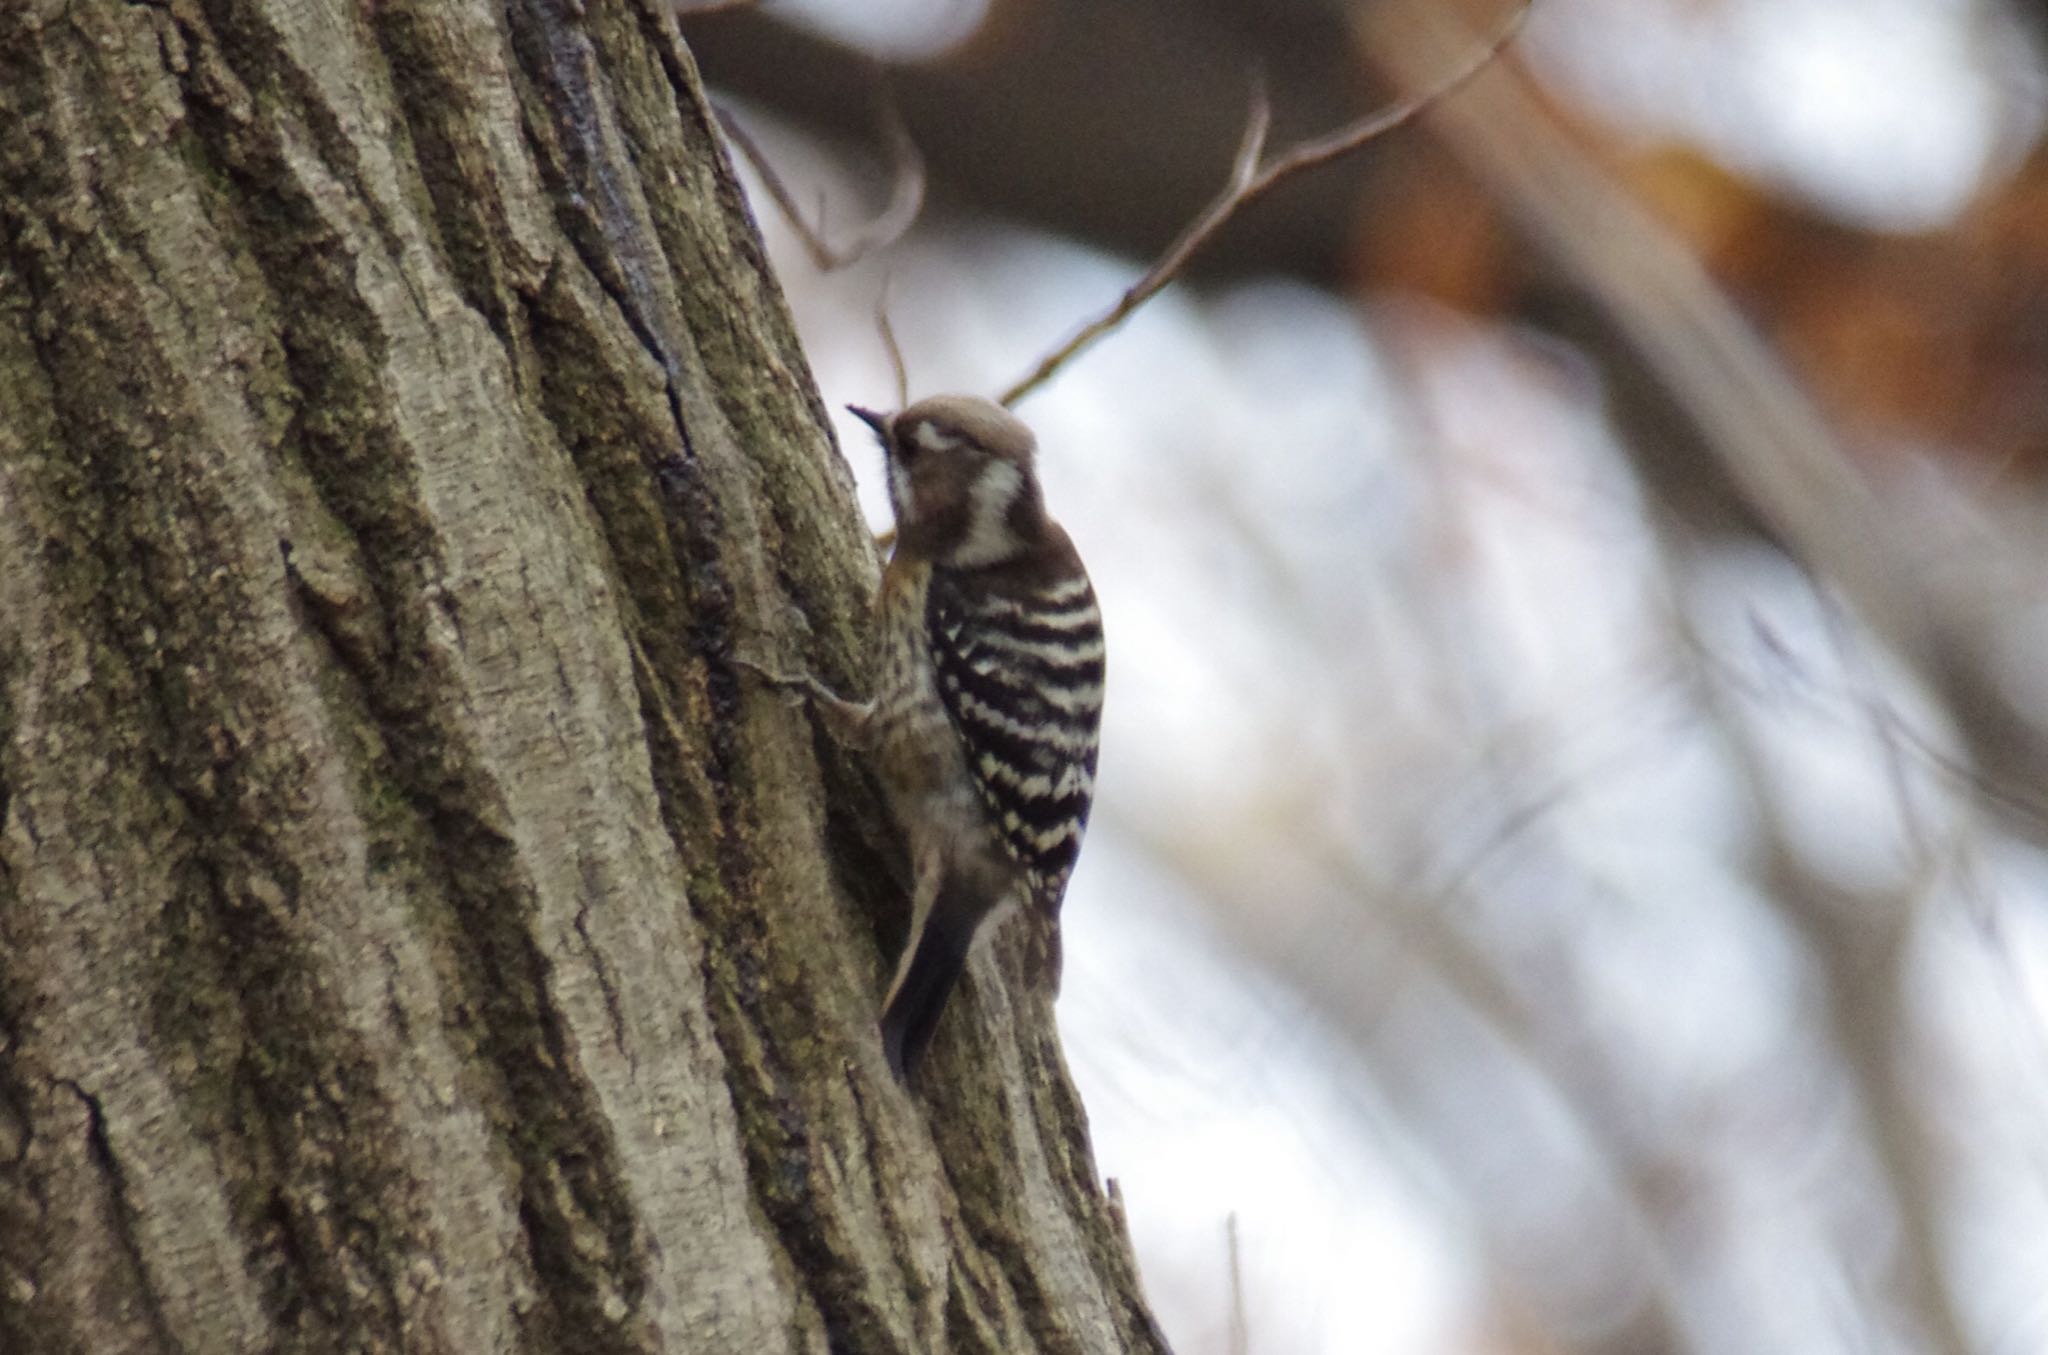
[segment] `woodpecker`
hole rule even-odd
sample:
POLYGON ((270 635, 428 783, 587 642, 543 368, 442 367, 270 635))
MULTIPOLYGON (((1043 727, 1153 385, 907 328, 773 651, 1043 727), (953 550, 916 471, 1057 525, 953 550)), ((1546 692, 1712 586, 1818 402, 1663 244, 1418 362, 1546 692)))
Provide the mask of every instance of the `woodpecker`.
POLYGON ((1105 667, 1101 620, 1091 582, 1069 536, 1047 513, 1035 467, 1035 438, 1023 423, 989 399, 954 395, 924 399, 892 415, 849 406, 881 440, 896 531, 874 607, 877 688, 867 702, 845 701, 810 679, 798 679, 842 739, 868 751, 910 848, 913 888, 911 930, 883 1005, 881 1031, 886 1059, 898 1079, 907 1079, 930 1043, 943 1006, 961 975, 978 931, 1007 904, 1029 909, 1042 966, 1058 981, 1057 915, 1083 836, 1092 800, 1105 667))

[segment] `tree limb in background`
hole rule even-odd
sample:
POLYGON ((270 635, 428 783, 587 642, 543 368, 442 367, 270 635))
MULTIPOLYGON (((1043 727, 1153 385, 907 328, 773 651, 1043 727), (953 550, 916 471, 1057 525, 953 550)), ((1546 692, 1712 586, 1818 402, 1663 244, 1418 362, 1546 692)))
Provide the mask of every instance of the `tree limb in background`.
MULTIPOLYGON (((1693 689, 1711 716, 1721 746, 1745 786, 1758 837, 1755 872, 1760 895, 1801 944, 1818 991, 1825 1038, 1837 1052, 1864 1121, 1864 1137, 1895 1216, 1901 1273, 1897 1301, 1917 1319, 1918 1333, 1938 1355, 1967 1355, 1972 1346, 1961 1298, 1949 1274, 1954 1258, 1946 1235, 1943 1183, 1952 1168, 1937 1145, 1941 1139, 1907 1074, 1912 1042, 1909 985, 1913 934, 1929 868, 1926 859, 1901 886, 1854 889, 1834 882, 1812 866, 1795 839, 1783 793, 1774 782, 1758 737, 1734 711, 1741 696, 1710 659, 1710 649, 1683 612, 1674 617, 1685 652, 1695 657, 1693 689)), ((1893 744, 1897 731, 1885 718, 1889 707, 1872 691, 1856 695, 1875 723, 1870 735, 1880 747, 1893 744)), ((1910 815, 1912 797, 1903 785, 1894 785, 1900 815, 1910 815)), ((1671 541, 1659 546, 1666 558, 1679 554, 1671 541)), ((1915 851, 1929 859, 1937 852, 1924 842, 1915 851)))
MULTIPOLYGON (((2011 558, 2031 557, 2031 541, 1960 531, 1955 521, 1875 485, 1860 471, 1777 356, 1759 340, 1697 260, 1579 151, 1535 98, 1514 82, 1495 82, 1445 118, 1446 141, 1488 188, 1513 207, 1660 378, 1699 429, 1714 461, 1687 468, 1696 476, 1723 476, 1772 528, 1816 586, 1841 599, 1942 704, 1986 772, 1970 784, 2010 784, 2006 802, 2040 786, 2048 740, 2027 713, 2000 695, 1990 663, 2000 615, 1985 604, 2010 597, 2011 558)), ((1764 896, 1798 929, 1818 970, 1834 1035, 1870 1125, 1872 1151, 1893 1196, 1906 1275, 1904 1294, 1929 1348, 1950 1355, 1971 1350, 1970 1333, 1946 1266, 1944 1214, 1923 1118, 1898 1080, 1903 968, 1911 900, 1853 896, 1830 885, 1798 857, 1754 750, 1727 719, 1727 746, 1741 757, 1761 817, 1764 896)), ((1431 8, 1414 3, 1376 8, 1360 38, 1395 75, 1415 81, 1454 37, 1431 8)), ((2009 825, 2039 843, 2048 831, 2040 812, 2007 815, 2009 825)))
POLYGON ((728 108, 716 109, 719 125, 733 147, 747 160, 819 271, 834 272, 889 247, 905 235, 921 214, 927 185, 926 167, 885 80, 877 70, 875 85, 875 109, 892 175, 888 205, 844 246, 835 246, 826 240, 822 201, 815 228, 806 219, 793 194, 769 160, 728 108))
MULTIPOLYGON (((1447 144, 1490 191, 1512 207, 1690 417, 1712 459, 1681 468, 1691 482, 1724 481, 1734 497, 1751 506, 1792 557, 1837 593, 1940 702, 1978 766, 1971 780, 2003 824, 2038 847, 2048 841, 2048 720, 2015 699, 1999 650, 2012 621, 2041 591, 2045 554, 2031 520, 1984 516, 1970 522, 1931 503, 1883 493, 1858 469, 1820 413, 1693 255, 1572 144, 1537 98, 1517 82, 1497 80, 1448 111, 1441 129, 1447 144)), ((1456 37, 1430 6, 1376 6, 1360 41, 1397 78, 1419 83, 1456 37)), ((1630 443, 1627 451, 1642 467, 1658 448, 1630 443)))
POLYGON ((1487 67, 1522 29, 1535 0, 1521 0, 1490 40, 1452 73, 1429 88, 1321 136, 1298 142, 1271 160, 1265 160, 1265 142, 1270 126, 1270 107, 1262 83, 1256 85, 1246 126, 1226 188, 1176 238, 1147 272, 1134 282, 1108 310, 1083 326, 998 397, 1000 404, 1011 407, 1034 392, 1081 352, 1117 328, 1139 308, 1179 276, 1194 255, 1243 209, 1293 176, 1330 163, 1407 124, 1455 92, 1487 67))

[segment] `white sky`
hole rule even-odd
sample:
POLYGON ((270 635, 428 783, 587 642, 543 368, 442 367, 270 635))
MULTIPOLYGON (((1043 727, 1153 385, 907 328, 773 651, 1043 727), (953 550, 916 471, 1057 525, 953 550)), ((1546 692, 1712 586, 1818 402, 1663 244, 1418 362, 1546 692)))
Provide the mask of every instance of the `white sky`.
POLYGON ((2040 131, 2044 89, 2022 33, 1982 0, 1539 0, 1540 14, 1529 27, 1527 51, 1539 68, 1606 112, 1612 125, 1641 137, 1691 139, 1722 162, 1805 194, 1851 223, 1891 230, 1937 229, 1965 205, 1986 177, 2008 168, 2040 131))

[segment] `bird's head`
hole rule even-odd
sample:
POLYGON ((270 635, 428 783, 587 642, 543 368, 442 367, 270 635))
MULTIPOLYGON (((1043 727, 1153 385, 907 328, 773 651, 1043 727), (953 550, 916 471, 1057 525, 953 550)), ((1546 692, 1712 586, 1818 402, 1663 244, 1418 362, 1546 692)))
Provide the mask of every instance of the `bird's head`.
POLYGON ((1046 524, 1042 495, 1035 473, 1035 440, 1028 427, 999 405, 982 397, 951 395, 921 400, 892 415, 850 406, 851 411, 874 429, 885 451, 891 507, 896 520, 898 549, 942 567, 972 569, 1013 563, 1031 552, 1045 536, 1046 524))

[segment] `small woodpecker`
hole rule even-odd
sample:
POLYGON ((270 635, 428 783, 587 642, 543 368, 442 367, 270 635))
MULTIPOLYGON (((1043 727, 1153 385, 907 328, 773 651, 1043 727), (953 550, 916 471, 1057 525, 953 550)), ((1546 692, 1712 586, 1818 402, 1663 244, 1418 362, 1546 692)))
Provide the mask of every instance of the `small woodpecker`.
POLYGON ((1046 967, 1058 978, 1057 914, 1081 843, 1092 799, 1105 669, 1101 619, 1090 580, 1067 533, 1047 515, 1034 464, 1035 440, 1026 426, 1000 406, 977 396, 938 396, 889 415, 851 406, 882 442, 896 533, 875 604, 878 683, 871 701, 846 702, 810 679, 775 679, 805 688, 840 738, 868 751, 910 848, 913 888, 911 932, 882 1008, 881 1033, 889 1066, 905 1079, 922 1057, 983 924, 1013 901, 1029 909, 1046 967))

